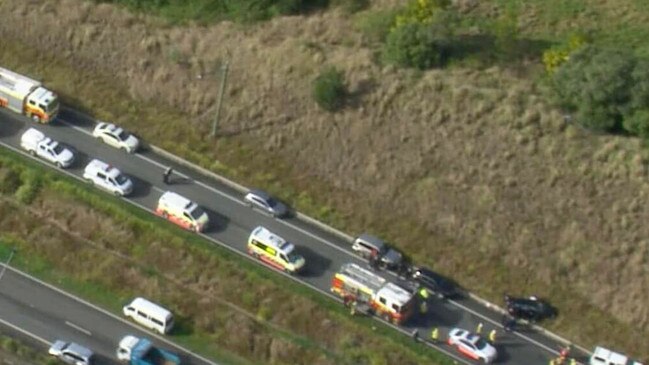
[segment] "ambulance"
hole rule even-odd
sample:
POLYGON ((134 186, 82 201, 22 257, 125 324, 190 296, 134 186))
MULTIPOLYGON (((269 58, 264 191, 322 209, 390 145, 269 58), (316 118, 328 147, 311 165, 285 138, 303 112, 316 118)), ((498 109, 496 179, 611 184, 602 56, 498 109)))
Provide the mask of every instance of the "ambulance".
POLYGON ((248 253, 252 256, 273 267, 291 274, 297 273, 302 270, 305 264, 305 259, 295 252, 295 245, 278 236, 262 226, 258 226, 252 232, 249 237, 247 248, 248 253))
POLYGON ((397 325, 401 324, 408 320, 415 312, 417 298, 414 294, 374 273, 354 263, 347 263, 342 265, 340 269, 333 277, 332 282, 331 291, 336 294, 345 299, 345 301, 351 300, 368 305, 374 313, 385 320, 397 325))
POLYGON ((160 216, 186 229, 201 233, 209 223, 209 218, 206 212, 200 206, 186 198, 174 192, 166 191, 160 198, 155 213, 160 216))

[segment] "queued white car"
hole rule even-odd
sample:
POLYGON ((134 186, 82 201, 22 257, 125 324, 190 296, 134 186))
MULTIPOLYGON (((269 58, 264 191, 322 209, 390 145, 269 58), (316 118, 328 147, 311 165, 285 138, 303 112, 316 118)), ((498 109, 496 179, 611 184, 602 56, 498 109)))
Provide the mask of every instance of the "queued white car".
POLYGON ((46 160, 54 164, 60 168, 67 168, 73 163, 75 157, 73 152, 58 142, 53 140, 34 128, 29 128, 21 137, 20 146, 33 156, 37 156, 46 160))
POLYGON ((57 340, 51 346, 48 351, 49 354, 56 357, 67 364, 76 365, 93 365, 94 355, 92 351, 84 347, 73 342, 68 342, 57 340))
POLYGON ((111 123, 99 122, 93 131, 93 137, 94 137, 113 147, 121 149, 129 153, 134 153, 139 147, 139 139, 122 128, 111 123))
POLYGON ((454 328, 449 332, 448 343, 451 347, 456 347, 459 352, 468 357, 482 362, 486 364, 492 363, 497 358, 497 352, 494 346, 480 336, 463 329, 458 328, 454 328))
POLYGON ((133 190, 133 184, 131 180, 123 174, 116 168, 104 162, 94 158, 84 169, 83 178, 91 184, 110 192, 117 196, 124 196, 130 194, 133 190))

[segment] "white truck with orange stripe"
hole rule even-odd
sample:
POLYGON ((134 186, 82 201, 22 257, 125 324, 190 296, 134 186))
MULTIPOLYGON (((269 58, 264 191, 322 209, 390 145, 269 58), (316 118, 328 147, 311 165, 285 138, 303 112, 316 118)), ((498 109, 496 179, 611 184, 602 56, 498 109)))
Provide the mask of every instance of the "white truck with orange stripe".
POLYGON ((302 270, 305 264, 305 259, 300 255, 295 252, 295 246, 291 243, 280 237, 262 226, 259 226, 254 229, 249 237, 247 248, 248 253, 252 256, 271 266, 291 274, 297 273, 302 270))
POLYGON ((346 302, 350 300, 369 305, 372 311, 377 315, 388 321, 398 325, 403 323, 409 319, 415 312, 417 298, 414 294, 372 272, 353 263, 345 263, 333 277, 332 282, 331 291, 336 294, 345 299, 346 302))
POLYGON ((25 115, 38 123, 47 123, 52 121, 56 116, 59 110, 59 101, 57 95, 42 86, 40 82, 0 67, 0 107, 5 108, 17 113, 25 115))

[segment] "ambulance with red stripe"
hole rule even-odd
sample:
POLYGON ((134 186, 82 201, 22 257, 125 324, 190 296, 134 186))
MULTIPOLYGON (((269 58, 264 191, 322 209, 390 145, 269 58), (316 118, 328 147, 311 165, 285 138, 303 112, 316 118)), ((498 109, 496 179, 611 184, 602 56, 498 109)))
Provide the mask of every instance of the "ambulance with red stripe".
POLYGON ((381 317, 385 320, 398 325, 403 323, 409 319, 415 312, 417 298, 414 294, 387 280, 371 271, 360 266, 354 263, 345 263, 333 277, 332 282, 331 291, 348 301, 349 300, 367 304, 375 314, 381 317))
POLYGON ((186 198, 174 192, 166 191, 161 197, 155 210, 156 214, 186 229, 197 232, 202 232, 209 223, 209 218, 206 212, 200 206, 186 198))
POLYGON ((47 123, 54 120, 59 110, 59 101, 57 95, 42 86, 40 82, 0 67, 0 108, 6 108, 14 112, 25 115, 34 121, 40 123, 47 123))
POLYGON ((252 256, 273 267, 291 274, 297 273, 302 270, 305 264, 305 259, 300 255, 295 252, 295 245, 278 236, 262 226, 259 226, 254 229, 249 237, 247 248, 248 253, 252 256))

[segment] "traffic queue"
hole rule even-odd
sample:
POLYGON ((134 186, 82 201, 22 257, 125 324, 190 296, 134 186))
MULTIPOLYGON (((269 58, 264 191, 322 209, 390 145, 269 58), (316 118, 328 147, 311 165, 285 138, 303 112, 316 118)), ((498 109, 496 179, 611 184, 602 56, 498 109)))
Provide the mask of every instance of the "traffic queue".
MULTIPOLYGON (((331 292, 341 298, 352 314, 363 313, 376 316, 395 325, 403 325, 419 314, 426 315, 429 295, 433 294, 442 299, 459 297, 458 287, 450 280, 428 269, 411 265, 398 250, 377 237, 367 234, 361 234, 351 243, 351 251, 368 263, 367 268, 352 262, 343 264, 331 279, 331 292), (399 280, 390 281, 380 274, 381 270, 393 271, 399 280)), ((246 252, 266 265, 292 275, 304 272, 307 264, 298 247, 265 227, 259 226, 252 230, 247 241, 246 252)), ((159 216, 185 229, 198 233, 204 232, 209 226, 209 216, 201 206, 178 193, 167 191, 162 194, 154 211, 159 216)), ((499 359, 495 345, 496 330, 492 329, 486 338, 481 335, 482 323, 473 331, 460 328, 449 329, 445 343, 457 349, 461 354, 484 363, 491 363, 499 359)), ((506 331, 514 331, 518 322, 531 323, 556 316, 557 310, 537 296, 519 297, 504 295, 505 311, 502 326, 506 331)), ((68 168, 75 160, 73 149, 68 148, 30 127, 21 137, 21 147, 32 155, 46 160, 60 168, 68 168)), ((114 166, 95 158, 90 161, 85 168, 82 176, 88 183, 118 196, 127 196, 133 192, 134 185, 131 179, 114 166)), ((100 141, 129 153, 137 152, 139 142, 135 136, 110 123, 100 122, 93 131, 93 135, 100 141)), ((244 204, 268 214, 275 218, 281 218, 287 214, 288 208, 261 190, 249 190, 242 199, 244 204)), ((643 365, 628 359, 623 355, 598 346, 588 360, 590 365, 643 365)), ((550 365, 577 364, 568 347, 560 348, 558 357, 550 360, 550 365)), ((62 341, 49 352, 58 357, 64 357, 76 348, 62 341)), ((414 339, 439 343, 439 328, 433 327, 429 336, 420 336, 416 329, 412 334, 414 339)), ((166 168, 161 179, 167 185, 171 184, 172 168, 166 168)), ((133 348, 138 343, 147 348, 145 342, 129 339, 133 348)), ((125 354, 132 352, 122 349, 125 354)))

